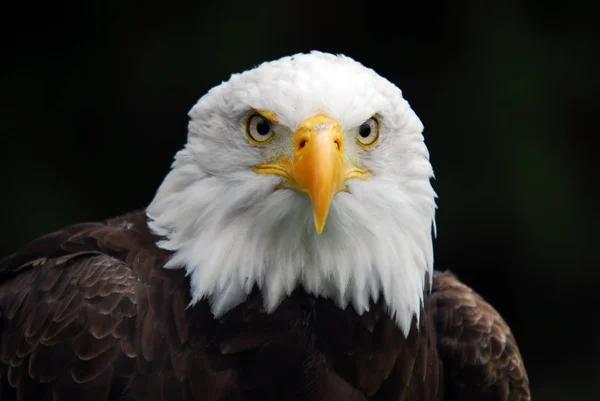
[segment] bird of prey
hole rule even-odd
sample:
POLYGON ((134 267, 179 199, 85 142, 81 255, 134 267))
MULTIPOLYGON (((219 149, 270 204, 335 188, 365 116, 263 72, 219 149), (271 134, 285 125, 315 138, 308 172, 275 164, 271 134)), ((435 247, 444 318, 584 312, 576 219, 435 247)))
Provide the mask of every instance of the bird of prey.
POLYGON ((147 208, 100 222, 76 224, 36 239, 0 261, 0 400, 239 401, 339 401, 530 400, 528 376, 511 330, 495 309, 450 273, 433 270, 433 237, 436 195, 430 183, 433 172, 422 134, 423 125, 395 85, 349 57, 312 51, 266 62, 211 89, 191 108, 187 141, 147 208))

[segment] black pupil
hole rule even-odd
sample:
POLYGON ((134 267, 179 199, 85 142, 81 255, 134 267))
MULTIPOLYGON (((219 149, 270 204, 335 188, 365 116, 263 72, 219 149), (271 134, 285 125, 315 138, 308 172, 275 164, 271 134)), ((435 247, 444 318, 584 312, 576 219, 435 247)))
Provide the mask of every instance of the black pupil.
POLYGON ((359 135, 364 138, 368 138, 371 133, 371 128, 369 124, 367 123, 365 123, 361 125, 359 129, 359 135))
POLYGON ((270 130, 270 124, 265 118, 261 119, 260 120, 256 126, 256 129, 259 134, 259 135, 264 136, 268 134, 270 130))

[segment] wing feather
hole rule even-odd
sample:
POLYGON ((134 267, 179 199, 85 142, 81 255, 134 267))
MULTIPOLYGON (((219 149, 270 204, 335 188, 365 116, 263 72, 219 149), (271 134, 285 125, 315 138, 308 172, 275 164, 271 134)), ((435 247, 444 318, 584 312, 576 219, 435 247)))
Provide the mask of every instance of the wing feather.
POLYGON ((453 274, 436 272, 434 276, 432 296, 433 316, 437 331, 437 339, 440 356, 443 361, 446 380, 446 399, 451 400, 527 401, 531 399, 528 378, 518 347, 508 325, 494 308, 470 288, 462 283, 453 274))
MULTIPOLYGON (((95 250, 83 251, 79 244, 90 243, 70 227, 60 232, 48 235, 33 242, 17 253, 0 261, 0 310, 1 316, 0 347, 0 365, 8 377, 0 382, 2 394, 8 394, 8 399, 71 399, 76 393, 88 399, 104 399, 113 387, 115 366, 121 354, 127 354, 128 359, 136 355, 131 344, 132 333, 127 322, 135 317, 135 296, 132 284, 135 277, 131 269, 120 260, 101 254, 95 250), (70 254, 68 248, 77 248, 77 255, 70 254)), ((83 228, 95 228, 97 225, 78 225, 83 228)))
POLYGON ((0 400, 51 400, 56 401, 78 399, 99 400, 189 400, 193 397, 210 401, 223 401, 240 398, 240 388, 235 359, 228 358, 219 352, 219 339, 214 337, 217 325, 206 303, 189 309, 189 289, 184 270, 168 270, 159 268, 171 254, 154 246, 158 238, 149 233, 144 212, 135 212, 103 223, 78 224, 35 240, 16 253, 0 260, 0 400))

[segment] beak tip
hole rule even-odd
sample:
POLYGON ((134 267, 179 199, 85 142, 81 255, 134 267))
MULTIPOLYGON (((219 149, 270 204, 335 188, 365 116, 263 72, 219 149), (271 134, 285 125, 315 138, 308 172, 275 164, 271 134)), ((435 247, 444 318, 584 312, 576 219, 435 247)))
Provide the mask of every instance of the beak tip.
POLYGON ((322 232, 323 232, 326 221, 326 216, 325 218, 319 219, 316 218, 314 219, 316 231, 319 236, 322 232))

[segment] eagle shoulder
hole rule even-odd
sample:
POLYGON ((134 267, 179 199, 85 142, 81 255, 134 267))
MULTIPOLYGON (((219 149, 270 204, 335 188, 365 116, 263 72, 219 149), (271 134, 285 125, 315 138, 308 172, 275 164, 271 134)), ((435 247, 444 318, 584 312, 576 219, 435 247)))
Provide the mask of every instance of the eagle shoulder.
POLYGON ((527 401, 531 399, 528 378, 525 367, 514 337, 509 327, 497 311, 479 295, 448 272, 435 272, 431 297, 432 312, 437 334, 438 352, 443 362, 445 375, 446 399, 453 400, 527 401))
POLYGON ((0 312, 1 316, 0 345, 1 386, 8 399, 43 399, 51 395, 54 400, 81 399, 105 400, 119 379, 115 375, 117 367, 121 375, 127 376, 135 356, 132 329, 135 325, 137 303, 133 285, 135 276, 126 264, 114 258, 101 255, 90 255, 85 257, 75 258, 61 264, 57 259, 50 259, 21 271, 0 283, 0 312))
POLYGON ((158 372, 187 338, 187 327, 181 314, 188 296, 182 274, 155 268, 169 255, 154 246, 156 239, 147 231, 144 213, 133 214, 99 223, 78 224, 36 239, 22 249, 0 261, 0 394, 2 399, 55 400, 86 399, 93 400, 132 399, 141 391, 148 392, 150 381, 172 389, 175 373, 171 368, 166 375, 158 372), (165 296, 156 296, 162 290, 168 290, 165 296))

